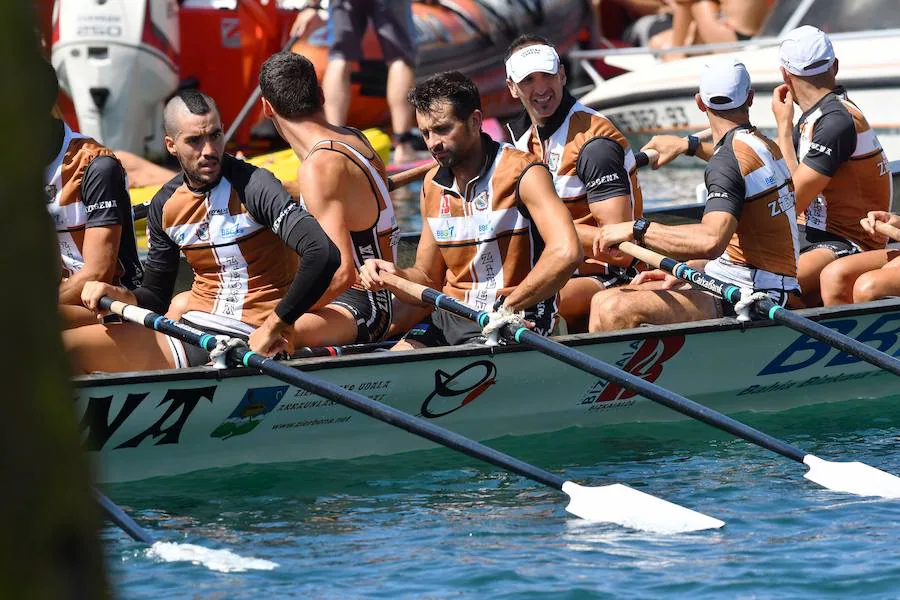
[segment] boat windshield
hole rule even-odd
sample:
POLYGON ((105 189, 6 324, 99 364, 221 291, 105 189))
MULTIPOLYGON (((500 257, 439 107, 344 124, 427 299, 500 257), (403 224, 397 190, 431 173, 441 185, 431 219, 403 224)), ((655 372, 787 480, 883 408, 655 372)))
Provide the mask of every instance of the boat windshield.
POLYGON ((805 11, 803 16, 795 26, 812 25, 828 33, 855 32, 900 28, 900 10, 897 10, 897 0, 816 0, 811 3, 800 0, 779 0, 759 34, 764 37, 769 36, 776 37, 780 35, 798 8, 805 11))

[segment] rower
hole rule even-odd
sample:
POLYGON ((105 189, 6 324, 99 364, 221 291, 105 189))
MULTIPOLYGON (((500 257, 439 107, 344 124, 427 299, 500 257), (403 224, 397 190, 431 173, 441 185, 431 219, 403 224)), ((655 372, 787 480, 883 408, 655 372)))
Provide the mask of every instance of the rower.
MULTIPOLYGON (((83 303, 94 311, 103 295, 164 314, 171 299, 182 252, 195 275, 182 321, 218 333, 247 339, 251 350, 268 355, 292 348, 294 322, 320 299, 340 263, 339 251, 308 212, 299 206, 271 173, 224 153, 225 142, 219 112, 212 99, 196 90, 182 91, 167 104, 164 113, 166 147, 181 165, 181 173, 164 185, 151 201, 147 222, 149 245, 143 285, 132 291, 100 282, 88 282, 82 294, 83 303)), ((78 372, 145 370, 203 365, 210 354, 134 323, 81 327, 63 336, 78 372)))
POLYGON ((812 26, 802 26, 787 34, 780 47, 781 72, 784 83, 773 91, 772 107, 778 126, 777 140, 789 167, 795 184, 800 227, 800 248, 799 277, 805 303, 809 306, 821 304, 839 304, 849 300, 854 280, 862 273, 882 265, 884 256, 884 242, 870 238, 859 223, 871 211, 888 211, 892 194, 889 164, 877 137, 859 108, 849 100, 846 90, 836 84, 838 62, 828 36, 812 26), (870 250, 881 250, 881 254, 856 261, 847 261, 823 274, 824 267, 839 258, 870 250), (794 102, 804 111, 793 128, 794 102))
MULTIPOLYGON (((537 332, 547 336, 556 324, 557 294, 583 256, 570 215, 556 193, 548 169, 533 156, 506 144, 499 144, 481 131, 483 117, 478 89, 471 80, 457 71, 435 75, 408 94, 427 147, 439 165, 425 176, 420 205, 423 227, 413 268, 401 269, 382 259, 367 259, 359 273, 366 289, 377 290, 385 286, 378 273, 386 271, 412 281, 438 289, 477 310, 494 311, 493 323, 521 322, 521 314, 537 332)), ((435 311, 427 322, 416 326, 393 348, 403 350, 433 346, 458 344, 483 339, 483 329, 470 321, 443 311, 435 311)), ((402 300, 418 304, 421 300, 394 290, 402 300)))
POLYGON ((329 124, 325 118, 322 93, 313 64, 305 57, 289 52, 272 55, 263 65, 259 76, 265 116, 271 119, 279 133, 302 160, 297 180, 301 203, 317 220, 341 252, 341 263, 328 288, 313 307, 295 322, 296 344, 307 346, 319 346, 374 342, 383 339, 391 322, 391 294, 388 290, 366 291, 359 282, 358 270, 366 259, 375 258, 396 262, 399 231, 388 189, 385 167, 376 151, 359 130, 329 124))
POLYGON ((113 153, 94 140, 70 129, 63 121, 51 116, 59 91, 56 73, 49 63, 43 62, 39 72, 45 92, 40 99, 51 123, 53 145, 44 174, 44 189, 47 208, 54 222, 61 256, 62 276, 59 288, 59 304, 65 328, 96 324, 96 315, 85 309, 81 302, 82 288, 87 281, 96 280, 112 283, 132 289, 139 285, 143 274, 138 255, 125 172, 113 153))
MULTIPOLYGON (((518 37, 509 47, 506 58, 507 83, 511 96, 519 99, 525 109, 522 115, 508 124, 514 145, 519 149, 537 155, 549 168, 557 192, 569 210, 586 255, 591 256, 593 240, 600 226, 634 220, 642 216, 642 198, 634 155, 626 138, 608 118, 576 101, 566 88, 566 73, 555 48, 544 38, 531 34, 518 37)), ((628 273, 631 259, 601 255, 592 263, 582 262, 574 277, 560 290, 560 311, 570 332, 586 332, 591 299, 598 291, 630 281, 635 272, 628 273)))
MULTIPOLYGON (((765 292, 778 304, 784 305, 791 294, 798 294, 797 269, 797 235, 793 187, 787 167, 777 145, 749 123, 749 109, 754 95, 745 65, 730 58, 712 59, 702 70, 696 102, 699 109, 707 114, 715 145, 711 155, 701 152, 696 138, 688 144, 673 136, 658 136, 646 148, 658 145, 671 149, 681 144, 681 152, 696 155, 708 160, 705 175, 707 202, 701 223, 672 226, 642 220, 602 227, 595 242, 603 251, 625 241, 641 244, 680 260, 703 259, 690 263, 693 268, 704 268, 711 275, 740 287, 765 292)), ((631 286, 599 292, 592 301, 590 331, 600 331, 634 327, 644 324, 665 324, 734 315, 731 305, 705 291, 681 287, 681 283, 659 270, 640 273, 631 286)))
MULTIPOLYGON (((867 302, 893 296, 900 296, 900 251, 895 247, 866 251, 841 258, 826 266, 822 271, 821 280, 830 284, 823 296, 827 305, 867 302)), ((900 216, 893 215, 885 211, 870 211, 860 224, 868 236, 877 244, 883 244, 889 241, 900 242, 900 216), (882 224, 876 229, 878 223, 882 224)))

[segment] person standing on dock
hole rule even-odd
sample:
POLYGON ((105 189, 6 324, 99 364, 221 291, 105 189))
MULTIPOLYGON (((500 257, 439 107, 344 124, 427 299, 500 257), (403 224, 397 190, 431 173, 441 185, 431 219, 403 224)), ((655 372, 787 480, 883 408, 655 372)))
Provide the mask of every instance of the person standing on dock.
POLYGON ((800 227, 800 249, 799 278, 806 306, 841 304, 850 301, 854 282, 861 274, 884 265, 884 240, 877 241, 866 233, 860 223, 872 211, 888 211, 892 196, 892 185, 889 162, 875 133, 860 110, 848 97, 845 89, 837 85, 838 60, 828 36, 814 27, 802 26, 787 34, 780 46, 781 73, 785 83, 773 91, 772 107, 778 126, 777 142, 783 153, 795 183, 800 227), (826 268, 837 259, 873 250, 882 252, 861 255, 826 268), (795 102, 803 112, 795 127, 793 121, 795 102))
MULTIPOLYGON (((148 248, 143 285, 132 291, 100 282, 87 282, 82 293, 83 304, 96 312, 101 297, 136 304, 163 315, 171 302, 182 252, 193 270, 193 283, 181 321, 217 333, 244 338, 253 352, 269 355, 292 350, 295 320, 313 307, 325 291, 340 262, 340 253, 312 216, 298 204, 270 172, 225 154, 223 129, 217 107, 211 98, 193 89, 178 93, 164 108, 167 150, 180 162, 181 173, 164 185, 151 201, 147 219, 148 248)), ((76 373, 136 371, 204 365, 210 353, 131 322, 80 327, 63 333, 76 373)))
POLYGON ((113 152, 92 139, 70 129, 66 123, 52 116, 59 90, 57 76, 52 66, 45 60, 36 75, 45 93, 38 101, 42 103, 41 109, 50 121, 55 141, 53 156, 48 156, 44 174, 44 190, 46 205, 56 229, 62 270, 58 301, 65 328, 96 324, 96 316, 81 305, 81 294, 86 281, 98 280, 132 289, 140 285, 143 273, 137 250, 130 200, 127 188, 125 171, 113 152))
POLYGON ((507 84, 511 95, 522 103, 525 112, 507 125, 517 149, 537 155, 552 173, 555 189, 569 210, 587 257, 595 259, 591 263, 583 262, 574 276, 560 291, 560 311, 570 332, 586 332, 591 299, 598 291, 630 281, 636 272, 629 270, 631 259, 592 254, 592 245, 599 226, 636 220, 642 216, 642 198, 634 155, 627 139, 611 121, 598 112, 579 103, 566 89, 566 73, 554 46, 540 36, 527 34, 519 37, 509 45, 506 58, 507 84))
POLYGON ((277 130, 301 160, 297 182, 301 203, 316 219, 341 252, 341 263, 326 290, 312 309, 298 319, 295 325, 295 340, 298 345, 311 346, 337 345, 381 341, 391 322, 392 295, 387 290, 367 291, 360 285, 358 270, 366 259, 377 258, 395 262, 399 230, 389 192, 385 167, 377 153, 362 133, 355 129, 328 124, 323 109, 323 95, 312 63, 305 57, 289 52, 272 55, 263 65, 259 76, 264 115, 272 120, 277 130))
MULTIPOLYGON (((790 297, 799 294, 797 275, 798 245, 794 193, 789 171, 778 147, 749 123, 749 108, 754 98, 750 78, 744 65, 731 58, 719 58, 708 63, 702 71, 696 101, 699 109, 707 114, 715 145, 710 152, 700 150, 698 140, 684 143, 681 152, 707 159, 705 181, 708 193, 704 215, 701 223, 671 226, 641 220, 602 227, 595 243, 600 250, 608 250, 625 241, 643 245, 679 260, 691 260, 691 266, 739 287, 767 293, 778 305, 786 305, 790 297)), ((645 324, 659 325, 735 315, 732 305, 704 290, 694 289, 660 270, 641 272, 631 286, 599 292, 592 301, 590 328, 592 332, 629 328, 645 324)), ((646 148, 678 146, 684 139, 673 136, 657 136, 646 148)))
MULTIPOLYGON (((522 322, 523 317, 537 332, 549 336, 556 322, 557 294, 581 260, 582 253, 571 217, 557 194, 546 165, 510 145, 497 143, 481 130, 483 116, 478 89, 472 81, 457 71, 433 76, 410 92, 409 98, 416 111, 417 122, 431 154, 440 165, 426 175, 421 194, 421 214, 424 223, 413 268, 400 269, 386 260, 368 259, 359 273, 366 289, 377 290, 385 287, 379 273, 384 270, 412 281, 438 289, 477 310, 494 311, 491 323, 522 322)), ((403 350, 442 345, 454 345, 482 339, 487 333, 470 321, 440 310, 434 312, 428 322, 416 326, 394 347, 403 350)), ((417 304, 421 301, 394 289, 400 299, 417 304)))

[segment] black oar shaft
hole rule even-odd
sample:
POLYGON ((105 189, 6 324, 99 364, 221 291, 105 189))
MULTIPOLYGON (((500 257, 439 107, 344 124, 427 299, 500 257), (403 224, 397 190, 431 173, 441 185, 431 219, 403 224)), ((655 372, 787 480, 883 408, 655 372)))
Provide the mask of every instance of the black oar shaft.
MULTIPOLYGON (((754 310, 762 317, 779 322, 810 337, 897 375, 900 375, 900 361, 885 353, 825 326, 777 305, 772 300, 765 300, 754 303, 754 310)), ((645 260, 647 255, 657 254, 646 249, 639 250, 632 244, 626 243, 619 246, 627 253, 638 255, 640 259, 655 265, 677 277, 715 294, 731 304, 735 304, 741 300, 742 292, 740 288, 668 257, 657 256, 651 258, 653 262, 645 260)))
MULTIPOLYGON (((270 358, 245 349, 236 348, 232 351, 235 359, 245 366, 254 368, 265 374, 301 389, 306 390, 356 411, 477 459, 481 460, 558 490, 562 489, 565 479, 427 421, 410 415, 402 411, 280 363, 270 358)), ((151 311, 144 311, 143 324, 149 328, 210 351, 216 347, 216 339, 212 335, 170 320, 151 311)), ((111 310, 129 319, 134 320, 122 310, 122 305, 105 297, 100 300, 101 308, 111 310)))
POLYGON ((96 500, 103 510, 109 519, 129 535, 134 540, 151 546, 155 542, 128 514, 102 493, 95 489, 94 492, 96 500))
MULTIPOLYGON (((577 368, 636 392, 649 399, 684 414, 801 463, 807 454, 802 450, 689 399, 583 353, 523 328, 517 330, 508 328, 507 335, 519 342, 577 368)), ((488 314, 471 308, 450 297, 425 287, 421 294, 422 300, 448 311, 483 325, 487 322, 488 314)))

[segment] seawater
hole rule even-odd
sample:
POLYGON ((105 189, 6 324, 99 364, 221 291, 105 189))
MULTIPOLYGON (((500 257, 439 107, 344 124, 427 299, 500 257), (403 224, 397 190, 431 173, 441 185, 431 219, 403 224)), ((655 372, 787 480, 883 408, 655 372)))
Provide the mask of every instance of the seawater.
MULTIPOLYGON (((722 530, 663 536, 583 522, 565 512, 565 495, 444 449, 350 461, 325 461, 241 467, 109 486, 105 490, 160 541, 201 544, 279 563, 275 570, 220 574, 189 563, 164 563, 111 527, 103 531, 111 580, 119 598, 189 597, 194 598, 650 598, 659 596, 701 598, 891 598, 900 595, 900 501, 857 497, 825 490, 802 478, 805 467, 696 422, 634 424, 494 440, 490 445, 580 483, 593 485, 620 482, 727 521, 722 530)), ((847 401, 772 414, 738 414, 739 419, 828 460, 859 460, 896 474, 900 472, 900 399, 847 401)))

